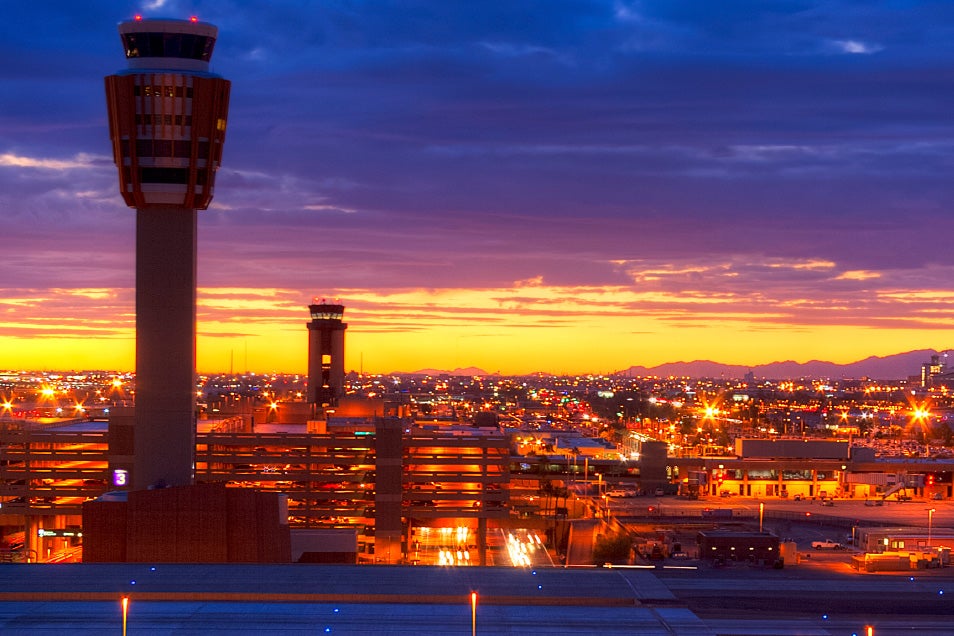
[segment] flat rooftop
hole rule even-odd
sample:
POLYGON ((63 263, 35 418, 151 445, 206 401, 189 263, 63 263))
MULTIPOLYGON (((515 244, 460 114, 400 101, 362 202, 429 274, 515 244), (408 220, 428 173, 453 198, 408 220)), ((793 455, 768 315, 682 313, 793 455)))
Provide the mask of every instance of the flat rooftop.
POLYGON ((433 634, 464 635, 472 633, 470 593, 477 591, 476 634, 507 634, 669 636, 718 636, 724 634, 770 636, 845 636, 864 633, 865 624, 875 624, 877 636, 892 636, 916 629, 918 636, 950 635, 950 600, 938 592, 954 593, 954 577, 936 571, 936 576, 821 575, 743 567, 725 570, 648 570, 621 568, 542 569, 369 566, 203 564, 92 564, 40 565, 0 564, 0 632, 5 635, 66 634, 74 636, 121 632, 121 597, 129 596, 128 634, 433 634))
POLYGON ((67 565, 0 565, 0 634, 68 633, 77 636, 119 632, 122 596, 129 596, 128 633, 225 634, 247 633, 436 634, 471 634, 470 592, 478 591, 478 634, 528 633, 542 628, 546 634, 668 635, 677 634, 704 636, 712 634, 688 609, 671 606, 676 600, 651 572, 601 569, 569 570, 562 569, 460 568, 368 566, 132 564, 75 564, 67 565), (641 605, 645 599, 664 606, 656 608, 641 605))

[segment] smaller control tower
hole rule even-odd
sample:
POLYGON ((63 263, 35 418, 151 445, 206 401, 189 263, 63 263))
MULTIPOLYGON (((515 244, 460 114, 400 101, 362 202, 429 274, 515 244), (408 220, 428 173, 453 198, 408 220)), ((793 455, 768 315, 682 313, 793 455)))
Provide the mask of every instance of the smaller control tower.
POLYGON ((308 401, 315 409, 337 405, 344 392, 344 335, 347 325, 343 320, 344 305, 328 303, 323 300, 310 305, 311 322, 306 324, 309 332, 308 377, 308 401))

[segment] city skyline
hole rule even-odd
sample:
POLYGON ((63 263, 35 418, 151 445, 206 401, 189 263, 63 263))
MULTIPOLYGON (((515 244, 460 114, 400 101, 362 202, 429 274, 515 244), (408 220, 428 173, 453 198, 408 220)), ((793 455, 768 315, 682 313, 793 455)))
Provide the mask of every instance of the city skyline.
POLYGON ((199 214, 198 370, 208 372, 242 368, 305 371, 308 305, 314 297, 341 300, 347 311, 346 369, 384 372, 473 366, 504 374, 601 372, 701 358, 748 366, 783 360, 849 362, 918 349, 946 349, 954 291, 950 171, 954 8, 938 3, 793 2, 777 8, 754 3, 585 2, 320 4, 157 2, 18 5, 3 6, 4 105, 0 119, 0 203, 5 211, 1 343, 6 368, 133 368, 134 347, 134 216, 116 192, 101 78, 117 69, 118 23, 133 16, 207 19, 221 29, 211 70, 233 80, 227 147, 212 206, 199 214))

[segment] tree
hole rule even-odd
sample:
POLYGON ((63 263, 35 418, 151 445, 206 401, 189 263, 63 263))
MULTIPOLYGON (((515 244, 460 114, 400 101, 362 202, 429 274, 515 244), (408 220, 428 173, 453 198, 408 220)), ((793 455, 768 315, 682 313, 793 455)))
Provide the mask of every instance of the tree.
POLYGON ((948 423, 939 420, 934 426, 933 434, 935 438, 941 440, 942 444, 946 446, 951 445, 952 437, 954 437, 954 433, 948 423))
POLYGON ((555 488, 548 478, 540 479, 538 491, 538 495, 545 500, 544 511, 545 515, 550 508, 550 499, 554 492, 555 488))
POLYGON ((606 535, 600 535, 596 540, 593 550, 593 560, 595 564, 610 563, 625 563, 629 560, 632 547, 632 541, 628 534, 623 532, 606 535))

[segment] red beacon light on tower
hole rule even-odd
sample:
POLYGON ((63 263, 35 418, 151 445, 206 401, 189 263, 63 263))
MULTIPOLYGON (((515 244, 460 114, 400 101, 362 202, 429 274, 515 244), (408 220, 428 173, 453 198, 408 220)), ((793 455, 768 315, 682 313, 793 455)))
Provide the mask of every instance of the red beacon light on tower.
MULTIPOLYGON (((143 20, 143 16, 140 14, 136 14, 132 17, 134 21, 140 22, 143 20)), ((198 16, 192 15, 189 19, 190 22, 195 23, 199 22, 198 16)))

